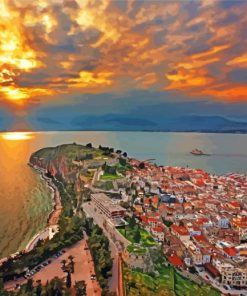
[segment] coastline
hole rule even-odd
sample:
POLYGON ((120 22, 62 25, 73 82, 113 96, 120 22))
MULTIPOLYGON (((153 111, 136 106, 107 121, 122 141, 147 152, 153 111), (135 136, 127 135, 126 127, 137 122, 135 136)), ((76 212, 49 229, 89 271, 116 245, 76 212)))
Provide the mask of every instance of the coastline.
POLYGON ((6 257, 2 258, 0 258, 0 266, 11 257, 11 258, 15 258, 17 256, 22 252, 28 253, 29 252, 35 247, 39 240, 44 240, 48 238, 50 239, 55 235, 58 230, 58 221, 62 210, 62 206, 60 196, 60 194, 57 188, 50 178, 46 177, 45 174, 45 170, 42 169, 36 166, 29 162, 28 165, 37 172, 42 180, 45 181, 51 192, 51 196, 53 208, 51 212, 50 212, 48 216, 47 221, 45 228, 34 235, 29 241, 23 249, 11 254, 6 257))

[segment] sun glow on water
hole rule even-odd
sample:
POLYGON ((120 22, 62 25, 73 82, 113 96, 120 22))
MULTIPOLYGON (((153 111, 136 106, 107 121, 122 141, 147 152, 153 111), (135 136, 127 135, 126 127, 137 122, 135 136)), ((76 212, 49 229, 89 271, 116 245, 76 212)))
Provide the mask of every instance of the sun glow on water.
POLYGON ((6 132, 8 133, 4 133, 0 136, 5 140, 14 141, 27 140, 32 138, 33 137, 31 132, 6 132))

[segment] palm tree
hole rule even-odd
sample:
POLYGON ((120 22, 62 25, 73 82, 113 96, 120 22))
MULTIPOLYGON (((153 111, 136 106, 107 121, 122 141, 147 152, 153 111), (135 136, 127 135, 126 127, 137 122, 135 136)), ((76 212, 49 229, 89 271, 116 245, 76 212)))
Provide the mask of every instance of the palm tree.
POLYGON ((74 258, 71 254, 68 258, 70 261, 71 273, 74 273, 74 264, 75 264, 73 260, 74 258))
POLYGON ((61 261, 62 265, 62 270, 65 271, 66 269, 66 264, 68 262, 64 259, 61 261))
POLYGON ((86 293, 86 285, 85 281, 78 281, 80 282, 76 282, 75 285, 76 292, 76 296, 84 296, 88 295, 86 293))
POLYGON ((47 288, 49 294, 50 291, 51 293, 51 295, 62 296, 63 294, 62 295, 64 288, 64 284, 62 280, 57 277, 56 277, 52 279, 47 288))
POLYGON ((66 282, 66 287, 69 288, 71 287, 71 273, 69 272, 67 273, 66 282))

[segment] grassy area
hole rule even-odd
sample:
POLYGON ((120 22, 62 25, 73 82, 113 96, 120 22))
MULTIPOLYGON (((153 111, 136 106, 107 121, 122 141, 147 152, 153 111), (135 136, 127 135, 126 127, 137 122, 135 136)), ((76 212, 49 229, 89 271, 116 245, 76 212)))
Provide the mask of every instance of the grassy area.
POLYGON ((132 244, 127 247, 128 251, 132 253, 133 252, 134 252, 139 255, 143 255, 146 254, 146 248, 144 247, 139 246, 139 245, 132 244))
POLYGON ((123 178, 122 177, 118 175, 108 174, 104 173, 106 174, 102 175, 101 180, 109 181, 113 181, 119 179, 123 178))
POLYGON ((210 286, 208 285, 204 285, 200 286, 191 281, 187 280, 189 279, 184 278, 177 273, 175 273, 175 283, 176 295, 181 296, 188 296, 192 295, 205 296, 216 296, 220 295, 220 292, 219 292, 210 286))
POLYGON ((127 266, 123 265, 123 275, 124 283, 126 288, 127 296, 134 296, 141 295, 145 296, 164 295, 170 296, 174 295, 183 296, 192 296, 196 295, 201 296, 219 296, 220 292, 217 291, 208 285, 204 285, 200 286, 186 279, 181 276, 170 266, 159 268, 159 276, 152 276, 139 271, 129 269, 127 266))
POLYGON ((89 148, 85 146, 81 145, 73 144, 65 144, 57 147, 50 147, 42 149, 36 152, 35 155, 36 156, 43 158, 47 160, 52 159, 54 160, 60 156, 62 156, 66 158, 71 161, 75 159, 77 157, 82 157, 86 155, 91 154, 94 160, 95 159, 100 160, 104 159, 106 160, 110 157, 108 157, 104 155, 102 150, 95 148, 89 148))
MULTIPOLYGON (((141 245, 145 247, 151 247, 157 244, 151 236, 146 230, 140 228, 140 236, 141 234, 140 245, 141 245)), ((118 231, 128 240, 133 243, 135 243, 134 236, 135 232, 135 228, 131 228, 128 226, 126 226, 126 230, 123 228, 118 228, 118 231)))

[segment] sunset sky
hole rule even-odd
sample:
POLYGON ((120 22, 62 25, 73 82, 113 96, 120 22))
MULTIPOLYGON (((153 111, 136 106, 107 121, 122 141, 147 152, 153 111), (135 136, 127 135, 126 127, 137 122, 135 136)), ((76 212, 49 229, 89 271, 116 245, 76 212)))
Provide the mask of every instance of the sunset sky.
POLYGON ((155 125, 160 128, 166 128, 165 118, 161 123, 156 120, 162 117, 176 118, 185 116, 216 116, 247 123, 247 1, 229 0, 182 0, 178 1, 120 0, 0 0, 0 129, 18 129, 27 128, 40 130, 45 129, 90 129, 90 125, 95 124, 94 129, 101 126, 107 128, 118 126, 122 129, 135 126, 139 129, 155 125))

